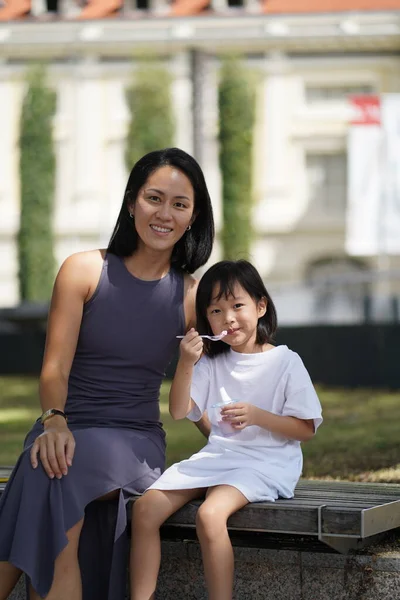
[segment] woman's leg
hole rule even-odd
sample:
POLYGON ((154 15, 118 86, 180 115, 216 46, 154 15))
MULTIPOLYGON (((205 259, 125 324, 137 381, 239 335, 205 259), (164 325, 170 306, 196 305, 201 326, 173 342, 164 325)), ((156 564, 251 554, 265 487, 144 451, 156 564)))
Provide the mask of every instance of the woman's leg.
POLYGON ((249 503, 246 497, 234 487, 227 485, 221 485, 209 489, 205 500, 198 510, 196 520, 196 528, 201 547, 206 581, 209 596, 209 600, 232 600, 233 586, 234 564, 233 548, 227 530, 227 521, 230 515, 249 503))
MULTIPOLYGON (((84 520, 82 519, 67 532, 68 544, 56 559, 55 564, 53 583, 48 595, 46 596, 46 600, 82 600, 81 579, 78 558, 78 553, 79 539, 84 520)), ((41 598, 30 585, 30 600, 41 600, 41 598)))
POLYGON ((148 490, 140 499, 135 502, 132 512, 132 539, 130 565, 131 593, 131 600, 150 600, 154 598, 161 558, 160 527, 167 518, 188 502, 204 494, 204 489, 191 489, 187 490, 176 490, 172 491, 148 490))
POLYGON ((18 569, 13 565, 7 562, 2 561, 0 564, 0 600, 6 600, 9 595, 14 588, 18 581, 22 573, 22 571, 18 569))

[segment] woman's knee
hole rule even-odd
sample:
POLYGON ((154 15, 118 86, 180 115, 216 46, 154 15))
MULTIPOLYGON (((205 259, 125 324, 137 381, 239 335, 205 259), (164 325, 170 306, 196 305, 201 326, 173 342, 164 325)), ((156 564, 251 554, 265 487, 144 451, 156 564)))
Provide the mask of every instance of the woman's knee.
POLYGON ((196 517, 196 529, 199 539, 203 539, 207 541, 213 541, 226 531, 227 525, 227 518, 218 511, 218 509, 205 501, 198 510, 196 517))
POLYGON ((77 559, 80 537, 84 521, 84 519, 82 519, 78 522, 66 532, 67 540, 68 540, 67 544, 57 557, 55 561, 55 569, 58 576, 67 576, 70 571, 76 569, 75 564, 77 559))
POLYGON ((68 543, 64 550, 65 554, 74 553, 77 549, 79 545, 80 536, 82 531, 82 529, 84 522, 84 518, 83 518, 74 525, 66 532, 66 536, 68 540, 68 543))
POLYGON ((68 530, 66 534, 68 539, 71 540, 79 539, 82 529, 84 522, 84 517, 76 523, 68 530))

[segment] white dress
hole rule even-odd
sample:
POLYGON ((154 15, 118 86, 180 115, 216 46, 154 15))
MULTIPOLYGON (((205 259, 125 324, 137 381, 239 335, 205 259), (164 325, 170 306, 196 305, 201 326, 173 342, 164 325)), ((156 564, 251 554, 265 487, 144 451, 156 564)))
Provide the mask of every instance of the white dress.
POLYGON ((264 353, 244 354, 233 351, 211 358, 204 355, 195 367, 190 395, 196 405, 187 417, 193 421, 198 421, 206 410, 213 426, 208 442, 204 448, 189 458, 170 466, 149 489, 173 490, 209 487, 224 484, 237 488, 250 502, 261 501, 274 501, 278 496, 288 498, 292 497, 302 470, 302 453, 299 441, 289 439, 257 426, 250 426, 238 432, 225 431, 227 424, 218 425, 218 411, 213 405, 234 400, 251 403, 274 414, 314 420, 315 431, 322 422, 321 406, 308 373, 299 355, 284 346, 278 346, 264 353))

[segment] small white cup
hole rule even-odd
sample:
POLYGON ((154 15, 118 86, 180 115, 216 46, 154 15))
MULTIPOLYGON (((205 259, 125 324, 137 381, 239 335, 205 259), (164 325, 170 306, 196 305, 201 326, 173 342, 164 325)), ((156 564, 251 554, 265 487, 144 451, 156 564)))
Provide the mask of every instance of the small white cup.
POLYGON ((229 421, 222 420, 221 409, 226 406, 237 402, 237 400, 230 400, 232 401, 218 403, 211 406, 212 414, 210 415, 211 419, 211 422, 215 424, 219 428, 221 432, 224 437, 229 437, 238 433, 238 432, 232 425, 229 421))

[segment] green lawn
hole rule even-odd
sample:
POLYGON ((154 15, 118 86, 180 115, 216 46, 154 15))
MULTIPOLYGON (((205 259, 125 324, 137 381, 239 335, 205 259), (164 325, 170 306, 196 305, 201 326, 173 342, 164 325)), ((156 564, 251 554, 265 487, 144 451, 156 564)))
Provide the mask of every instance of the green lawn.
MULTIPOLYGON (((323 408, 325 421, 314 439, 303 445, 304 457, 304 477, 335 478, 354 480, 400 482, 400 449, 399 438, 400 406, 400 392, 392 392, 363 389, 357 390, 337 390, 317 388, 323 408)), ((0 465, 13 465, 18 457, 26 433, 40 412, 37 391, 37 378, 0 377, 0 465)), ((175 422, 168 415, 167 398, 169 384, 165 383, 162 389, 161 408, 168 441, 167 464, 188 456, 203 445, 204 439, 195 426, 186 420, 175 422)))

